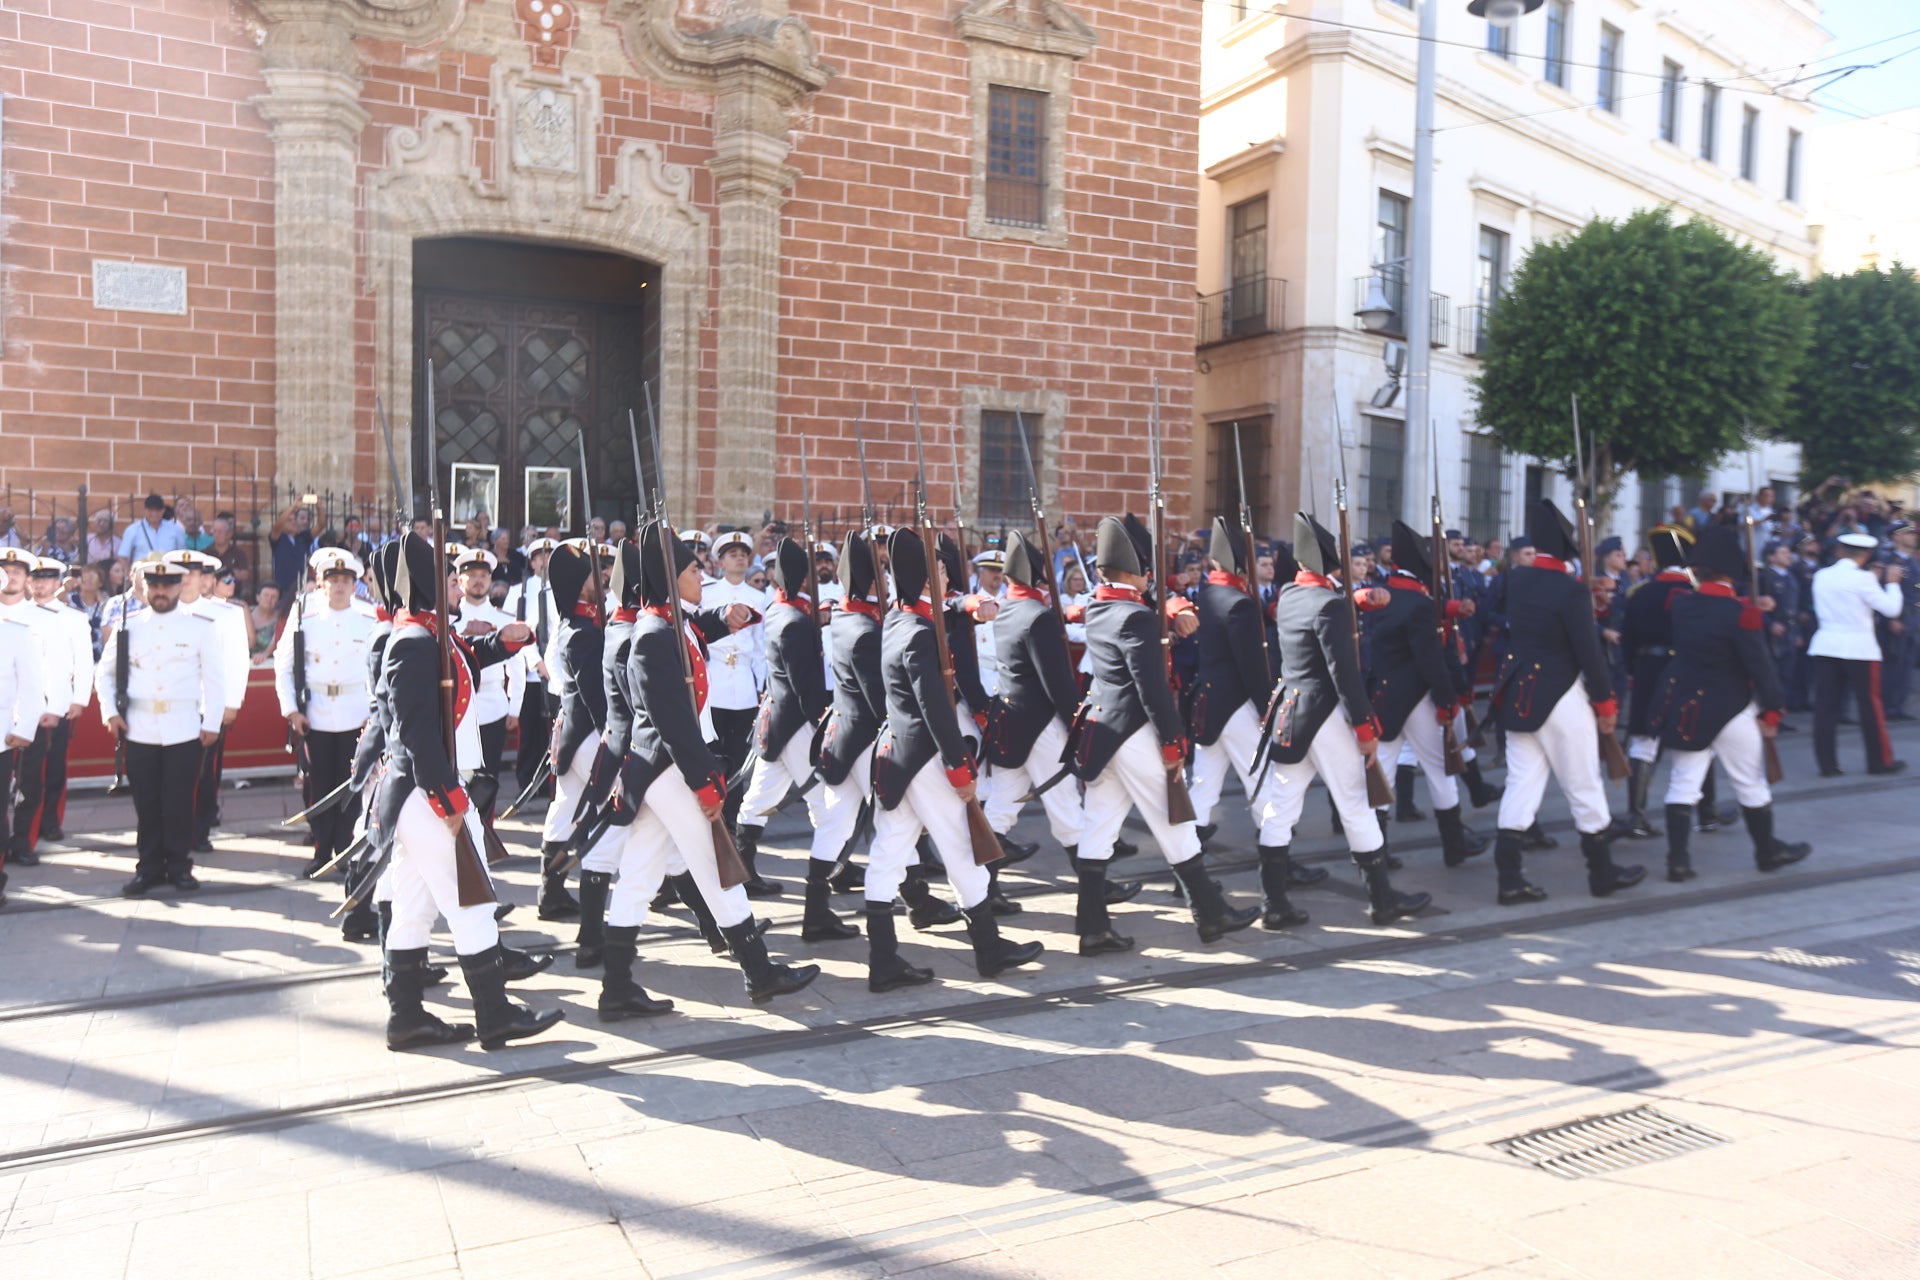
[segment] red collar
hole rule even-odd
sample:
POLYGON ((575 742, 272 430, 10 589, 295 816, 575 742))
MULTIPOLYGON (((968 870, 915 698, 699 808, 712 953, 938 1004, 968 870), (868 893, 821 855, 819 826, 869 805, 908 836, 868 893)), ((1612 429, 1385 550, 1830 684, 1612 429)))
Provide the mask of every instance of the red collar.
POLYGON ((383 606, 376 606, 375 614, 377 622, 392 622, 392 614, 383 606))
POLYGON ((1247 581, 1243 576, 1233 574, 1215 569, 1207 574, 1207 580, 1210 584, 1230 587, 1247 594, 1252 594, 1247 581))
POLYGON ((1294 580, 1295 585, 1332 589, 1333 585, 1329 578, 1302 568, 1296 572, 1294 580))
POLYGON ((931 602, 924 597, 911 603, 904 601, 896 601, 894 606, 897 611, 916 614, 926 620, 932 621, 933 615, 931 602))
POLYGON ((611 621, 617 623, 632 623, 637 621, 639 610, 632 607, 621 607, 613 613, 611 621))
POLYGON ((574 605, 569 616, 591 622, 598 626, 602 620, 602 614, 600 606, 592 602, 582 600, 574 605))
POLYGON ((1533 567, 1564 573, 1568 570, 1567 564, 1559 558, 1536 552, 1533 567))
POLYGON ((839 607, 854 613, 877 620, 882 618, 882 611, 879 605, 870 600, 851 597, 843 597, 839 603, 839 607))
POLYGON ((1739 599, 1733 584, 1726 582, 1714 581, 1700 582, 1696 589, 1700 595, 1732 599, 1739 599))
POLYGON ((671 622, 673 618, 673 610, 671 604, 656 604, 650 603, 643 606, 639 611, 671 622))
POLYGON ((786 605, 797 608, 803 608, 802 602, 811 603, 811 597, 804 592, 790 594, 782 588, 776 588, 774 592, 774 603, 786 605))
POLYGON ((1142 595, 1139 589, 1126 584, 1116 583, 1101 583, 1094 592, 1094 599, 1102 601, 1118 600, 1136 602, 1142 602, 1142 595))
POLYGON ((1430 595, 1430 590, 1426 583, 1412 575, 1400 570, 1393 570, 1387 580, 1387 585, 1390 590, 1413 591, 1423 595, 1430 595))
POLYGON ((1050 594, 1045 590, 1010 581, 1007 586, 1008 598, 1014 600, 1036 600, 1047 604, 1051 599, 1050 594))
POLYGON ((409 609, 402 609, 393 617, 394 627, 419 626, 434 634, 438 634, 438 622, 437 613, 432 611, 416 611, 409 609))
POLYGON ((1660 571, 1656 576, 1655 581, 1688 583, 1692 581, 1687 571, 1680 568, 1670 568, 1660 571))

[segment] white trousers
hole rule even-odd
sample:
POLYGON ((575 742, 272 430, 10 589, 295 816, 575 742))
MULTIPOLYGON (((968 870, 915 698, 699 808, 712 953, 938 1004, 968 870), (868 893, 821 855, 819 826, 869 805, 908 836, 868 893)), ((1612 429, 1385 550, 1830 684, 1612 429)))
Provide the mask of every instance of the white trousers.
MULTIPOLYGON (((1342 824, 1350 851, 1359 855, 1380 850, 1385 842, 1377 817, 1368 802, 1365 759, 1343 707, 1336 705, 1315 735, 1303 760, 1292 764, 1274 763, 1271 773, 1278 825, 1276 836, 1269 843, 1289 847, 1311 784, 1316 775, 1324 781, 1342 824)), ((1377 758, 1388 758, 1384 747, 1377 758)))
MULTIPOLYGON (((1029 791, 1051 779, 1061 768, 1060 759, 1066 743, 1066 730, 1056 717, 1050 718, 1037 736, 1024 764, 1017 766, 995 766, 982 782, 983 804, 990 824, 996 832, 1005 835, 1017 821, 1022 801, 1029 791)), ((1086 820, 1077 778, 1067 776, 1040 797, 1054 839, 1065 848, 1080 845, 1086 820)))
POLYGON ((675 862, 683 862, 717 922, 723 929, 750 919, 751 907, 743 886, 721 889, 713 844, 712 829, 695 795, 675 768, 670 767, 649 785, 632 824, 609 830, 622 835, 617 864, 619 874, 609 897, 607 924, 620 928, 644 924, 650 903, 666 875, 677 872, 675 862))
MULTIPOLYGON (((543 842, 565 842, 575 834, 574 812, 582 795, 587 791, 593 762, 597 756, 601 735, 592 731, 575 753, 567 770, 554 776, 555 796, 546 813, 543 825, 543 842)), ((623 838, 621 828, 610 826, 583 853, 580 866, 583 871, 610 874, 617 870, 621 860, 623 838)))
POLYGON ((1186 861, 1200 854, 1200 843, 1195 822, 1170 823, 1166 807, 1167 771, 1162 761, 1160 739, 1150 722, 1125 739, 1105 769, 1085 787, 1085 826, 1079 851, 1081 859, 1108 862, 1129 810, 1138 809, 1170 865, 1186 861))
MULTIPOLYGON (((395 849, 385 878, 389 881, 394 911, 386 942, 390 951, 427 948, 436 916, 446 917, 458 955, 473 955, 491 948, 500 940, 492 902, 460 906, 453 834, 432 808, 424 791, 416 790, 405 800, 396 823, 395 849)), ((486 848, 477 814, 471 808, 464 817, 476 849, 486 848)))
MULTIPOLYGON (((790 737, 780 753, 776 757, 759 756, 749 786, 740 808, 737 824, 743 827, 764 827, 769 816, 791 787, 807 781, 813 772, 809 759, 811 728, 803 727, 790 737)), ((828 788, 816 777, 802 794, 815 833, 810 857, 825 861, 834 861, 845 842, 844 836, 829 850, 820 835, 827 822, 828 788)))
POLYGON ((1430 699, 1423 698, 1408 715, 1398 738, 1381 742, 1377 756, 1382 762, 1392 758, 1398 763, 1416 763, 1426 778, 1430 798, 1435 809, 1456 809, 1460 803, 1456 780, 1446 773, 1443 730, 1437 719, 1430 699), (1411 761, 1406 758, 1410 751, 1411 761))
POLYGON ((1733 717, 1715 738, 1708 749, 1693 751, 1674 751, 1665 803, 1671 805, 1696 805, 1702 797, 1702 786, 1713 759, 1717 757, 1723 766, 1742 808, 1758 808, 1770 804, 1772 799, 1765 772, 1763 743, 1757 706, 1750 704, 1733 717))
POLYGON ((821 818, 816 820, 813 850, 825 860, 836 860, 852 835, 857 822, 861 806, 872 794, 872 749, 870 745, 852 763, 847 775, 840 784, 833 786, 821 783, 826 792, 821 818))
POLYGON ((892 903, 908 868, 918 862, 916 846, 922 831, 928 832, 961 908, 970 909, 985 899, 989 885, 989 870, 975 863, 965 809, 937 756, 916 772, 899 804, 891 810, 876 806, 874 818, 874 835, 865 876, 865 899, 871 903, 892 903))
POLYGON ((1274 774, 1270 769, 1255 796, 1253 773, 1250 766, 1260 743, 1260 719, 1250 702, 1237 707, 1226 723, 1219 738, 1213 744, 1195 746, 1191 796, 1199 825, 1210 823, 1212 812, 1221 795, 1229 768, 1237 774, 1249 798, 1249 808, 1259 826, 1259 844, 1285 843, 1274 796, 1274 774))
POLYGON ((1500 803, 1498 825, 1500 830, 1523 831, 1534 825, 1550 774, 1558 783, 1570 805, 1578 832, 1590 835, 1607 829, 1611 819, 1599 755, 1597 719, 1578 679, 1553 708, 1542 727, 1535 732, 1508 732, 1506 789, 1500 803))

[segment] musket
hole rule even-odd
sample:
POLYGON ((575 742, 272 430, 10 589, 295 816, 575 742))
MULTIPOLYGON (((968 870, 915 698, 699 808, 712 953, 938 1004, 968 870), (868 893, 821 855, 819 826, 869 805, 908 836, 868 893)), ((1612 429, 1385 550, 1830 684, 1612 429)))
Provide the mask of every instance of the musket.
POLYGON ((600 556, 599 545, 591 532, 592 507, 588 460, 583 431, 576 438, 582 469, 582 497, 583 513, 582 528, 590 563, 590 581, 594 608, 599 611, 605 604, 605 593, 600 574, 600 556))
MULTIPOLYGON (((1757 495, 1757 476, 1751 454, 1749 460, 1749 509, 1743 521, 1749 569, 1749 601, 1757 602, 1761 592, 1754 495, 1757 495)), ((1764 766, 1769 785, 1781 782, 1785 777, 1775 738, 1763 735, 1764 766)), ((1750 422, 1745 425, 1750 437, 1751 429, 1750 422)))
POLYGON ((1023 416, 1016 419, 1022 453, 1029 480, 1029 495, 1036 537, 1035 547, 1046 559, 1050 582, 1049 600, 1054 614, 1064 630, 1065 621, 1059 583, 1051 581, 1052 555, 1039 490, 1039 483, 1023 416))
MULTIPOLYGON (((929 564, 931 607, 929 614, 938 662, 951 706, 957 711, 960 700, 946 629, 945 608, 946 588, 944 563, 939 553, 939 542, 928 505, 923 435, 916 389, 911 398, 917 465, 916 513, 929 564)), ((1004 857, 998 837, 993 831, 977 796, 963 803, 974 862, 980 866, 986 866, 1004 857)))
POLYGON ((863 540, 867 545, 872 571, 876 601, 883 617, 888 603, 888 589, 879 558, 879 553, 873 530, 877 522, 878 510, 874 503, 864 446, 863 421, 856 421, 856 439, 861 472, 863 495, 862 519, 864 526, 863 540))
MULTIPOLYGON (((666 490, 666 475, 660 429, 654 414, 651 385, 642 388, 648 413, 655 467, 655 525, 662 555, 662 569, 668 580, 665 585, 670 605, 671 620, 689 702, 696 721, 699 714, 699 705, 675 566, 677 562, 672 549, 673 533, 670 528, 666 490)), ((724 889, 747 883, 749 874, 721 812, 709 819, 718 879, 724 889)))
POLYGON ((401 515, 407 505, 403 498, 396 455, 394 450, 391 426, 381 397, 376 394, 376 407, 382 430, 386 453, 389 461, 390 486, 392 493, 393 506, 390 515, 394 517, 401 515))
MULTIPOLYGON (((1339 461, 1340 474, 1333 484, 1338 523, 1338 550, 1340 577, 1351 613, 1356 668, 1359 664, 1361 632, 1358 601, 1356 597, 1357 585, 1349 580, 1352 575, 1352 552, 1348 500, 1348 485, 1344 439, 1344 417, 1337 395, 1333 399, 1336 421, 1335 451, 1339 461)), ((1366 773, 1369 806, 1377 810, 1394 804, 1394 793, 1386 778, 1376 752, 1370 761, 1366 773)))
MULTIPOLYGON (((431 511, 439 687, 444 746, 450 766, 457 770, 454 656, 452 644, 446 556, 446 520, 438 486, 434 366, 429 358, 425 388, 428 462, 428 502, 431 511)), ((467 822, 462 822, 454 835, 456 874, 459 905, 470 906, 494 902, 498 900, 480 854, 473 843, 467 822)))
POLYGON ((806 554, 806 589, 809 614, 817 622, 819 615, 819 591, 817 577, 817 565, 814 548, 815 532, 811 506, 811 494, 807 463, 807 438, 803 434, 799 440, 799 451, 802 488, 802 546, 806 554))
MULTIPOLYGON (((1172 677, 1172 637, 1167 627, 1165 607, 1170 598, 1171 575, 1167 572, 1165 532, 1165 505, 1161 489, 1160 412, 1160 388, 1156 371, 1151 378, 1152 398, 1149 422, 1149 508, 1154 563, 1146 566, 1154 581, 1152 610, 1159 636, 1165 668, 1170 682, 1172 677)), ((1194 821, 1196 816, 1184 778, 1183 767, 1166 770, 1166 804, 1168 820, 1172 824, 1194 821)))
MULTIPOLYGON (((1574 500, 1582 570, 1589 606, 1597 623, 1597 611, 1594 607, 1593 587, 1597 570, 1594 561, 1594 532, 1590 511, 1588 490, 1593 478, 1582 455, 1577 393, 1570 393, 1571 417, 1577 480, 1574 500)), ((1601 732, 1599 736, 1599 751, 1609 779, 1627 778, 1631 771, 1623 749, 1613 732, 1601 732)))
MULTIPOLYGON (((1261 718, 1261 730, 1251 768, 1256 777, 1255 793, 1263 780, 1272 747, 1274 724, 1281 705, 1280 686, 1273 673, 1271 656, 1268 644, 1265 609, 1260 605, 1257 583, 1250 593, 1254 599, 1260 634, 1264 673, 1269 692, 1267 704, 1261 718)), ((1239 422, 1234 422, 1233 427, 1239 501, 1239 520, 1247 555, 1252 558, 1254 552, 1254 535, 1245 479, 1244 459, 1239 422)))
MULTIPOLYGON (((1451 576, 1447 561, 1440 473, 1437 446, 1437 430, 1430 418, 1430 454, 1432 458, 1434 486, 1430 506, 1431 519, 1430 586, 1436 614, 1436 633, 1442 649, 1453 648, 1464 664, 1464 646, 1460 644, 1457 630, 1447 617, 1447 610, 1452 601, 1451 576)), ((1442 742, 1445 774, 1457 777, 1466 772, 1466 764, 1450 714, 1442 727, 1442 742)), ((1471 673, 1467 674, 1471 691, 1471 673)))

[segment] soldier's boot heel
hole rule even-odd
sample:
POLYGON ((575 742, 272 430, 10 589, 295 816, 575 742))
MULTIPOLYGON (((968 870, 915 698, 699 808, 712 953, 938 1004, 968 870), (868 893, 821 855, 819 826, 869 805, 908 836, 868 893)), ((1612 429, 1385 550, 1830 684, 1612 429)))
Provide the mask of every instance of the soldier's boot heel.
POLYGON ((537 903, 538 918, 544 921, 558 921, 576 918, 580 913, 580 905, 566 889, 566 873, 562 868, 568 856, 565 843, 549 841, 542 845, 543 870, 542 884, 537 903))
POLYGON ((1772 805, 1742 809, 1742 816, 1754 845, 1756 866, 1763 872, 1770 872, 1803 860, 1812 852, 1810 843, 1781 841, 1774 835, 1774 815, 1772 805))
POLYGON ((935 977, 932 969, 913 966, 898 955, 896 923, 891 902, 880 903, 868 902, 866 906, 867 930, 869 942, 869 966, 868 985, 870 992, 879 993, 929 983, 935 977))
POLYGON ((427 985, 427 949, 421 948, 385 953, 385 984, 390 1013, 386 1031, 386 1044, 391 1051, 403 1051, 459 1043, 472 1038, 475 1029, 471 1024, 448 1023, 423 1009, 422 995, 427 985))
POLYGON ((1191 909, 1196 928, 1202 943, 1211 943, 1231 933, 1248 927, 1262 916, 1260 907, 1235 908, 1228 903, 1220 886, 1207 872, 1203 855, 1198 855, 1172 865, 1172 870, 1191 909))
POLYGON ((1694 809, 1691 805, 1668 804, 1665 808, 1667 846, 1667 881, 1674 883, 1683 883, 1696 877, 1690 858, 1690 839, 1694 809))
POLYGON ((637 958, 638 926, 614 926, 606 929, 604 938, 602 988, 596 1008, 601 1022, 617 1022, 634 1018, 658 1016, 672 1011, 675 1006, 671 999, 653 997, 633 979, 632 971, 637 958))
POLYGON ((809 859, 801 937, 804 942, 812 943, 844 940, 860 936, 860 928, 840 919, 832 909, 830 903, 831 888, 829 880, 836 864, 818 859, 809 859))
POLYGON ((1441 840, 1444 866, 1456 867, 1485 852, 1491 843, 1489 838, 1466 827, 1460 806, 1447 809, 1435 809, 1435 817, 1441 840))
POLYGON ((1259 845, 1258 852, 1261 885, 1263 896, 1261 927, 1275 932, 1309 923, 1308 913, 1294 907, 1289 901, 1288 890, 1294 883, 1290 846, 1259 845))
POLYGON ((506 958, 501 947, 496 945, 478 953, 459 956, 460 962, 474 1006, 479 1039, 483 1049, 496 1050, 515 1040, 531 1037, 545 1032, 565 1017, 562 1009, 536 1010, 516 1003, 506 993, 506 958))
POLYGON ((916 930, 924 930, 961 921, 963 914, 959 908, 934 893, 920 867, 910 867, 901 884, 901 897, 908 905, 910 922, 916 930))
POLYGON ((1497 832, 1494 851, 1497 880, 1497 901, 1499 905, 1518 905, 1545 900, 1547 892, 1526 880, 1523 873, 1523 849, 1529 834, 1524 831, 1502 829, 1497 832))
POLYGON ((1015 943, 1001 937, 997 918, 984 899, 981 903, 962 912, 967 924, 967 931, 974 948, 977 973, 983 978, 992 978, 1009 969, 1030 963, 1042 954, 1045 945, 1038 941, 1015 943))
POLYGON ((1133 939, 1117 933, 1112 927, 1109 909, 1107 862, 1076 857, 1070 859, 1077 878, 1075 922, 1079 954, 1084 957, 1129 951, 1134 945, 1133 939))
POLYGON ((592 969, 602 963, 606 935, 605 919, 613 877, 611 873, 582 871, 579 900, 581 913, 573 964, 576 970, 592 969))
POLYGON ((1605 897, 1638 884, 1645 876, 1645 868, 1639 865, 1621 866, 1614 863, 1611 857, 1607 835, 1603 832, 1581 833, 1580 840, 1581 851, 1587 867, 1590 892, 1596 897, 1605 897))
POLYGON ((997 862, 989 866, 989 884, 986 902, 996 915, 1003 916, 1017 915, 1022 913, 1023 907, 1007 895, 999 883, 999 876, 1003 863, 997 862))
POLYGON ((778 996, 798 992, 813 982, 820 972, 819 965, 791 965, 776 963, 770 958, 764 938, 756 921, 749 919, 736 925, 723 927, 722 931, 734 959, 741 967, 746 993, 755 1004, 764 1003, 778 996))
POLYGON ((1362 870, 1368 895, 1370 920, 1377 926, 1384 926, 1402 918, 1415 915, 1432 904, 1431 895, 1423 892, 1407 893, 1398 890, 1392 885, 1383 850, 1355 856, 1355 862, 1362 870))

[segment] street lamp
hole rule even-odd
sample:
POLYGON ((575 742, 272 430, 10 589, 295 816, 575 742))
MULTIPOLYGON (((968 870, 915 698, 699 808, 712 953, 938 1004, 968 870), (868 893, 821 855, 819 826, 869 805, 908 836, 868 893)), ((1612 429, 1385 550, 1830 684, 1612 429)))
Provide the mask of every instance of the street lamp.
MULTIPOLYGON (((1416 0, 1420 12, 1416 83, 1416 120, 1410 238, 1407 254, 1405 325, 1408 354, 1404 474, 1411 477, 1428 474, 1432 463, 1421 456, 1430 433, 1431 298, 1434 153, 1433 149, 1439 0, 1416 0)), ((1501 26, 1509 26, 1541 6, 1544 0, 1468 0, 1467 12, 1501 26)), ((1415 484, 1403 486, 1403 519, 1418 528, 1427 517, 1415 484)), ((1358 315, 1366 326, 1372 297, 1358 315)))
POLYGON ((1374 273, 1369 276, 1367 293, 1362 306, 1355 313, 1365 331, 1372 333, 1385 333, 1393 322, 1396 312, 1385 292, 1382 272, 1389 264, 1379 264, 1374 273))

